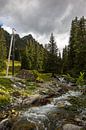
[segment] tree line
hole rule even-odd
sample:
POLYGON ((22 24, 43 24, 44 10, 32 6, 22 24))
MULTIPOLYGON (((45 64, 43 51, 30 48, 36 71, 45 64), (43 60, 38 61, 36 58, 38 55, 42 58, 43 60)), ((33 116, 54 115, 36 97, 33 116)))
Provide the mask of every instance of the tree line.
POLYGON ((77 77, 75 76, 79 75, 80 72, 84 72, 86 76, 86 19, 83 17, 82 16, 79 20, 77 17, 72 21, 70 33, 69 45, 67 47, 66 45, 64 49, 63 50, 63 68, 62 66, 63 73, 67 73, 72 74, 70 75, 77 77))
MULTIPOLYGON (((58 43, 56 44, 54 35, 51 32, 49 43, 44 46, 46 47, 43 47, 43 45, 38 43, 32 36, 31 34, 22 38, 17 34, 15 36, 16 41, 15 44, 15 60, 19 60, 21 63, 21 69, 29 69, 33 70, 34 69, 43 72, 48 72, 52 73, 52 76, 54 76, 54 73, 65 74, 69 73, 71 75, 76 77, 81 72, 82 72, 86 73, 86 34, 86 19, 83 17, 82 16, 79 20, 77 17, 73 20, 72 20, 70 33, 69 44, 68 46, 65 46, 64 50, 63 48, 62 58, 60 53, 57 45, 58 45, 58 43)), ((0 70, 5 66, 5 62, 4 61, 8 56, 8 52, 10 43, 10 39, 11 35, 3 29, 0 26, 0 56, 1 54, 0 61, 0 70)))
POLYGON ((26 40, 26 45, 25 50, 20 54, 22 55, 21 62, 21 66, 22 64, 21 68, 24 69, 35 69, 39 71, 46 72, 52 72, 54 74, 55 72, 60 73, 60 71, 59 70, 61 57, 58 54, 58 49, 56 44, 55 41, 53 34, 53 32, 50 37, 50 40, 48 44, 46 46, 48 47, 43 47, 43 45, 38 43, 38 42, 34 40, 32 36, 30 34, 28 37, 24 37, 23 40, 27 39, 26 40))

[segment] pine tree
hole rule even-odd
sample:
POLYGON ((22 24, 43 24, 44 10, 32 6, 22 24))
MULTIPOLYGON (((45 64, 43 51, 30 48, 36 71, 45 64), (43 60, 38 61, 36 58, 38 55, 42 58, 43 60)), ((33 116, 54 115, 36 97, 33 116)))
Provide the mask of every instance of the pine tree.
POLYGON ((79 71, 84 72, 86 71, 86 64, 85 66, 86 62, 86 57, 85 59, 86 55, 86 19, 83 17, 79 19, 76 17, 72 22, 71 28, 70 39, 68 49, 68 60, 67 64, 68 62, 67 72, 74 76, 76 76, 81 72, 79 71))
POLYGON ((0 70, 4 68, 5 64, 6 56, 6 41, 4 35, 3 29, 1 27, 0 30, 0 70))
POLYGON ((22 54, 21 59, 22 69, 29 69, 33 70, 34 69, 40 71, 44 71, 45 69, 44 64, 45 50, 41 44, 40 44, 36 41, 34 40, 36 39, 32 39, 34 38, 30 35, 24 38, 24 39, 26 43, 26 45, 25 49, 22 53, 21 56, 22 54), (25 63, 24 61, 25 58, 25 63))
POLYGON ((52 32, 51 34, 50 39, 49 43, 50 41, 49 46, 49 51, 52 55, 56 56, 55 55, 57 56, 58 50, 54 37, 52 32))
POLYGON ((52 74, 53 77, 55 75, 53 74, 58 72, 58 56, 57 58, 58 53, 58 49, 54 38, 53 33, 51 33, 49 44, 47 45, 47 49, 49 53, 48 56, 46 66, 46 70, 47 72, 51 72, 52 74))
POLYGON ((68 47, 66 45, 64 49, 63 48, 62 61, 62 73, 67 73, 68 67, 68 47))
POLYGON ((76 54, 78 50, 77 45, 79 44, 78 37, 78 31, 79 27, 78 22, 77 16, 72 22, 71 28, 70 39, 68 49, 68 65, 69 69, 68 67, 69 73, 73 74, 71 73, 74 73, 75 69, 74 71, 75 60, 76 54))
POLYGON ((85 59, 86 55, 86 21, 84 17, 82 17, 79 21, 79 28, 78 35, 79 43, 77 47, 78 48, 78 52, 76 56, 76 62, 77 68, 75 69, 79 70, 77 72, 79 75, 80 71, 85 72, 86 72, 86 64, 85 66, 86 62, 86 57, 85 59), (81 59, 82 59, 82 60, 81 61, 81 59))

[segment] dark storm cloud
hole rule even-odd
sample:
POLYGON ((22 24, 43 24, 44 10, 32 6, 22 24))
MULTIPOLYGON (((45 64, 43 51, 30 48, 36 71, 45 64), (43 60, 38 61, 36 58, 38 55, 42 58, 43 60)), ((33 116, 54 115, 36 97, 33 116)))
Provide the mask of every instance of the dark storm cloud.
POLYGON ((4 0, 0 0, 0 16, 1 18, 3 14, 4 16, 4 11, 6 10, 4 10, 8 2, 9 4, 9 1, 7 0, 8 1, 4 0))
POLYGON ((15 27, 18 31, 22 33, 27 32, 32 32, 36 33, 41 34, 41 35, 45 33, 46 34, 50 34, 50 32, 63 33, 70 31, 69 30, 70 24, 72 19, 76 16, 86 16, 86 0, 77 0, 79 1, 73 0, 13 0, 0 0, 0 18, 5 17, 3 18, 4 24, 6 24, 8 26, 15 27))

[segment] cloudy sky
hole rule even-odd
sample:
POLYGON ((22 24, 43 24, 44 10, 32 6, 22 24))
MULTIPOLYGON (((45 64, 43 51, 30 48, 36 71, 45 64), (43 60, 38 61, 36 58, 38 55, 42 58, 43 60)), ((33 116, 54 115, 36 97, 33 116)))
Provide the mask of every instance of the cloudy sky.
POLYGON ((44 44, 47 43, 48 43, 51 31, 52 32, 54 33, 57 44, 61 51, 65 44, 68 44, 69 37, 70 27, 71 22, 74 17, 77 16, 79 17, 84 16, 86 17, 86 0, 0 0, 0 24, 3 24, 3 27, 8 31, 11 33, 11 28, 15 28, 17 32, 18 33, 22 36, 23 36, 30 33, 40 42, 44 44))

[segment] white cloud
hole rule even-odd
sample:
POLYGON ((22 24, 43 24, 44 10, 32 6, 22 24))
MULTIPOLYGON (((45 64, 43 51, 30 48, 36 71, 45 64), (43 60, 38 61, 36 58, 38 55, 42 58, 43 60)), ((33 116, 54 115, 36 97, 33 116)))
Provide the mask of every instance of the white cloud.
POLYGON ((67 46, 69 42, 69 33, 67 32, 68 33, 61 34, 57 34, 56 37, 56 42, 58 47, 61 52, 62 52, 62 51, 66 44, 67 46))
POLYGON ((69 35, 70 25, 73 18, 77 16, 81 17, 82 15, 86 16, 86 0, 78 0, 78 2, 74 0, 35 0, 0 0, 0 22, 3 23, 3 26, 8 32, 12 33, 11 28, 15 28, 20 35, 21 36, 27 35, 27 34, 31 33, 35 39, 36 39, 41 43, 46 44, 44 43, 48 43, 50 37, 50 33, 53 32, 55 35, 58 47, 59 47, 61 51, 62 49, 65 45, 66 44, 68 44, 69 35))
POLYGON ((11 27, 9 27, 5 25, 1 26, 8 32, 9 32, 11 35, 12 31, 11 27))
POLYGON ((62 21, 70 15, 73 8, 73 5, 71 4, 70 3, 60 18, 60 21, 62 21))

